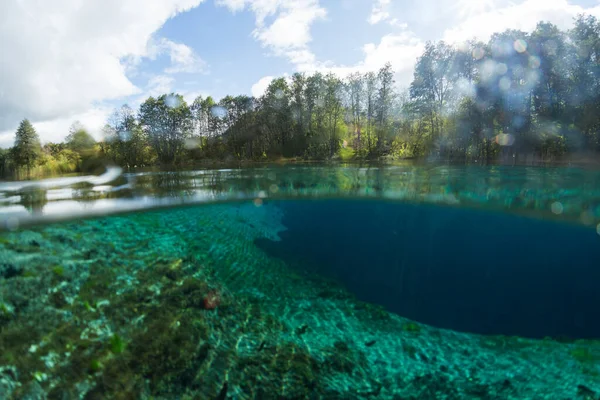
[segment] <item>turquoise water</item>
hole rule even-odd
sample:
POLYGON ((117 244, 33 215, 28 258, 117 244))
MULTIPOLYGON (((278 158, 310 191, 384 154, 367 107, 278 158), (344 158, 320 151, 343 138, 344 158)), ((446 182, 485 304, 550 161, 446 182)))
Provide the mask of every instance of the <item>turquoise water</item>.
POLYGON ((102 176, 0 184, 0 350, 0 398, 99 399, 555 399, 600 398, 600 323, 597 317, 600 247, 600 173, 594 170, 510 167, 397 166, 379 167, 296 165, 220 170, 123 174, 115 169, 102 176))

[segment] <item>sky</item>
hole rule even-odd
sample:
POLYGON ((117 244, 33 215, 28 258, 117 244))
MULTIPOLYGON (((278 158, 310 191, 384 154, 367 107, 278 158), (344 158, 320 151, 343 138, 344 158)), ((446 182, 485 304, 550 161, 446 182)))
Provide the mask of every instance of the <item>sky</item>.
POLYGON ((73 121, 81 121, 97 139, 101 139, 101 130, 112 110, 126 103, 136 109, 147 97, 173 92, 181 93, 190 104, 197 95, 212 96, 217 100, 229 94, 261 95, 273 77, 290 75, 296 72, 331 71, 341 76, 357 71, 376 71, 389 61, 396 72, 396 82, 399 87, 409 87, 415 63, 426 42, 442 40, 457 44, 472 38, 487 40, 492 33, 510 29, 533 30, 538 21, 549 21, 564 29, 571 27, 575 16, 584 13, 600 16, 600 1, 594 0, 202 0, 1 0, 0 8, 0 147, 12 146, 16 128, 22 119, 29 118, 44 143, 64 140, 73 121))

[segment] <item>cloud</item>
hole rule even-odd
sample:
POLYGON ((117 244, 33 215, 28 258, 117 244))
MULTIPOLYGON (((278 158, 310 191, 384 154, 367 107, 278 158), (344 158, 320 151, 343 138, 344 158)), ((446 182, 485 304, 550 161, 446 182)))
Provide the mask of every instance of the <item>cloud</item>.
POLYGON ((461 42, 474 38, 485 41, 489 39, 493 33, 505 31, 507 29, 516 29, 528 32, 534 30, 538 22, 543 21, 554 23, 561 29, 569 29, 573 24, 573 18, 580 14, 585 13, 600 16, 600 7, 585 8, 578 5, 571 4, 566 0, 527 0, 519 4, 512 4, 469 17, 455 27, 446 30, 443 36, 444 40, 451 43, 461 42))
POLYGON ((271 82, 275 77, 273 76, 266 76, 262 78, 252 86, 251 91, 252 95, 256 98, 258 98, 264 94, 267 88, 271 82))
POLYGON ((169 56, 171 65, 165 69, 165 73, 171 74, 182 73, 202 73, 207 72, 207 63, 199 57, 193 49, 182 43, 177 43, 165 38, 161 38, 160 40, 150 43, 148 51, 150 58, 154 59, 157 56, 161 54, 166 54, 169 56))
POLYGON ((356 72, 364 73, 369 72, 376 72, 388 62, 392 65, 395 75, 396 84, 401 87, 407 87, 412 80, 416 60, 422 53, 424 49, 424 42, 415 36, 412 32, 406 30, 399 33, 386 35, 382 37, 378 43, 371 43, 365 44, 362 48, 364 56, 363 60, 353 65, 348 66, 338 65, 328 62, 313 65, 301 72, 313 73, 318 71, 324 73, 331 72, 341 77, 346 77, 350 74, 356 72))
MULTIPOLYGON (((79 116, 99 115, 100 109, 91 111, 98 102, 133 95, 140 91, 128 78, 127 74, 137 60, 148 55, 148 43, 153 34, 170 18, 199 5, 203 0, 88 0, 84 1, 56 0, 45 2, 33 0, 5 0, 0 2, 0 39, 3 55, 0 60, 0 132, 15 129, 19 121, 26 117, 39 124, 41 134, 56 120, 57 127, 63 119, 73 120, 79 116)), ((179 44, 169 44, 173 71, 183 72, 197 68, 198 59, 179 44)))
MULTIPOLYGON (((113 109, 107 106, 102 107, 94 107, 79 113, 67 116, 45 121, 33 123, 33 125, 41 139, 42 144, 49 142, 60 142, 68 135, 70 127, 74 121, 79 121, 97 141, 103 137, 101 131, 113 109)), ((5 148, 12 146, 14 141, 15 130, 7 130, 0 133, 0 146, 5 148)))
POLYGON ((172 88, 175 80, 172 76, 162 75, 158 75, 150 78, 146 86, 143 97, 142 97, 144 101, 147 96, 158 96, 172 92, 172 88))
POLYGON ((367 21, 371 24, 377 24, 390 18, 389 7, 392 0, 375 0, 371 13, 367 21))
MULTIPOLYGON (((308 46, 311 42, 310 27, 315 21, 326 18, 327 14, 326 10, 320 6, 318 0, 260 0, 256 1, 232 0, 219 0, 218 4, 228 7, 233 13, 249 7, 256 14, 256 27, 253 34, 263 45, 273 51, 275 55, 287 58, 294 66, 295 71, 310 73, 319 72, 332 72, 343 77, 355 72, 377 71, 389 61, 396 72, 396 79, 399 85, 407 86, 411 80, 416 59, 421 53, 425 44, 407 29, 407 25, 399 22, 398 18, 391 18, 387 10, 391 0, 377 0, 369 21, 373 23, 385 20, 400 32, 383 36, 379 43, 369 43, 363 46, 364 59, 354 65, 346 66, 327 61, 318 61, 308 46), (265 23, 266 17, 275 16, 271 24, 265 23)), ((274 77, 266 75, 253 85, 251 91, 253 96, 258 97, 263 94, 266 88, 274 77)))
POLYGON ((291 50, 305 49, 311 40, 310 27, 315 20, 324 18, 327 15, 325 9, 319 6, 318 1, 312 0, 297 0, 287 2, 282 4, 280 12, 274 21, 269 26, 262 26, 262 24, 255 30, 254 35, 265 46, 271 47, 276 51, 281 51, 283 52, 291 50))
POLYGON ((318 0, 258 0, 254 1, 244 0, 219 0, 218 4, 228 7, 231 11, 236 12, 248 7, 253 11, 256 17, 256 27, 252 34, 264 47, 272 51, 274 55, 287 58, 293 65, 306 65, 315 63, 315 57, 308 47, 312 39, 310 32, 311 25, 316 21, 325 18, 327 14, 326 10, 320 6, 318 0), (269 24, 265 23, 266 18, 274 15, 274 20, 269 24))

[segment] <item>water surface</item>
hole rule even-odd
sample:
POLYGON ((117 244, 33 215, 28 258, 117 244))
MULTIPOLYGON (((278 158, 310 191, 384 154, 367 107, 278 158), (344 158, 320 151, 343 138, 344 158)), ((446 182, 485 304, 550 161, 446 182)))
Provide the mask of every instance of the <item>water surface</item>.
POLYGON ((394 166, 383 167, 290 165, 240 169, 128 173, 113 170, 100 177, 81 177, 33 182, 7 182, 0 185, 0 218, 4 229, 0 241, 0 398, 105 398, 296 399, 300 398, 361 399, 521 399, 598 398, 600 394, 600 329, 597 316, 600 243, 600 174, 594 170, 514 167, 394 166))

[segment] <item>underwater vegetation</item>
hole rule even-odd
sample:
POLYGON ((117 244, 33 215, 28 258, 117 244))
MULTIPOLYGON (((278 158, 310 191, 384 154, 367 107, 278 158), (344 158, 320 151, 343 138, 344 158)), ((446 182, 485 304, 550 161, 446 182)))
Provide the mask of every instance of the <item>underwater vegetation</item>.
POLYGON ((255 243, 261 240, 280 241, 285 228, 282 208, 274 204, 235 203, 165 210, 67 222, 1 234, 0 241, 0 399, 318 399, 600 399, 600 342, 591 340, 537 340, 508 336, 487 336, 441 329, 390 313, 384 307, 359 300, 342 284, 301 264, 293 265, 268 254, 255 243))

